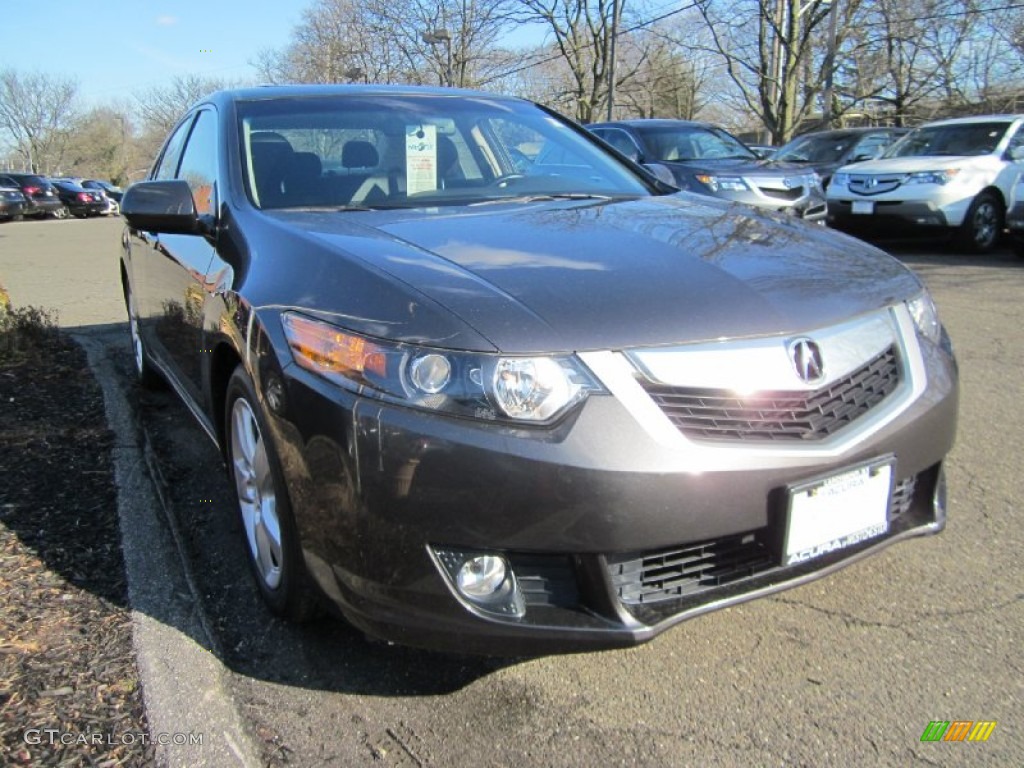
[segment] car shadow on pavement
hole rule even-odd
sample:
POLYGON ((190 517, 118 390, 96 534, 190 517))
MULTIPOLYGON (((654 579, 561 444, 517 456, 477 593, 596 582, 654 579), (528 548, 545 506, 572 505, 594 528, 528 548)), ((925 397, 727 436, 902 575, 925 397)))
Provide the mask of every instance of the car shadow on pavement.
MULTIPOLYGON (((234 501, 223 463, 215 447, 170 389, 144 390, 135 384, 126 329, 124 345, 107 346, 106 354, 131 411, 150 475, 157 487, 158 507, 149 513, 167 517, 192 592, 209 638, 198 637, 188 620, 176 628, 212 650, 229 670, 246 677, 287 685, 372 696, 399 696, 436 695, 456 691, 495 671, 525 660, 442 654, 373 642, 342 620, 328 615, 298 626, 277 618, 265 607, 252 580, 244 550, 242 526, 235 513, 234 501)), ((174 620, 175 611, 167 611, 160 621, 174 620)))

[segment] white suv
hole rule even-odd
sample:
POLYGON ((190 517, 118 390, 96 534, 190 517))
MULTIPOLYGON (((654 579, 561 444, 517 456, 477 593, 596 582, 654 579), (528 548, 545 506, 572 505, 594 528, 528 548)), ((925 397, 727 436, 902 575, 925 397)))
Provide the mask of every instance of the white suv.
POLYGON ((993 115, 937 121, 918 127, 888 149, 883 158, 842 167, 834 175, 828 190, 828 223, 838 228, 863 234, 884 234, 886 230, 914 226, 953 229, 961 246, 976 253, 991 250, 999 241, 1008 204, 1013 198, 1013 188, 1024 167, 1024 115, 993 115))

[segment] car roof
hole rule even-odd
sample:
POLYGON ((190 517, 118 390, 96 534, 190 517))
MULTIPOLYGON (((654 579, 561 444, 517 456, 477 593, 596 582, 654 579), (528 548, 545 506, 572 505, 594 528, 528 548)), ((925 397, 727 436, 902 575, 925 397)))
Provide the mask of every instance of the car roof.
POLYGON ((952 125, 982 123, 997 121, 1004 121, 1009 122, 1024 119, 1024 114, 993 114, 987 115, 953 118, 931 121, 923 124, 918 127, 927 127, 943 125, 952 125))
POLYGON ((865 127, 860 126, 856 127, 852 127, 810 132, 797 135, 790 141, 810 137, 815 137, 835 135, 855 135, 864 133, 884 131, 902 132, 904 133, 909 132, 910 128, 891 126, 887 126, 865 127))
POLYGON ((721 127, 709 122, 673 119, 649 118, 621 120, 608 122, 594 123, 587 126, 589 128, 606 127, 659 128, 697 127, 704 128, 717 128, 721 127))
POLYGON ((225 104, 238 101, 252 101, 290 98, 368 95, 375 94, 395 96, 404 95, 412 96, 473 97, 494 100, 529 102, 521 98, 473 90, 422 86, 363 84, 326 85, 318 84, 302 84, 298 85, 269 85, 221 90, 211 93, 196 104, 206 103, 225 104))

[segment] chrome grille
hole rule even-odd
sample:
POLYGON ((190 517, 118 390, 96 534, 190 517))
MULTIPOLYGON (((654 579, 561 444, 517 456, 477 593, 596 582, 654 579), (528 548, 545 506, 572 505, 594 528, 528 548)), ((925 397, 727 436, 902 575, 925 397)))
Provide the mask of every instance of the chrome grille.
POLYGON ((904 179, 904 175, 894 176, 883 176, 854 174, 850 176, 848 186, 849 190, 860 195, 868 196, 886 193, 896 189, 901 185, 904 179))
POLYGON ((795 201, 805 194, 804 188, 801 186, 791 189, 782 189, 758 187, 759 191, 766 196, 777 199, 789 201, 795 201))
POLYGON ((729 390, 695 389, 661 385, 645 380, 641 384, 674 425, 685 435, 696 438, 740 440, 818 440, 833 434, 870 411, 896 389, 900 380, 900 367, 895 347, 890 347, 856 371, 817 390, 806 392, 794 391, 760 392, 750 396, 739 395, 729 390))

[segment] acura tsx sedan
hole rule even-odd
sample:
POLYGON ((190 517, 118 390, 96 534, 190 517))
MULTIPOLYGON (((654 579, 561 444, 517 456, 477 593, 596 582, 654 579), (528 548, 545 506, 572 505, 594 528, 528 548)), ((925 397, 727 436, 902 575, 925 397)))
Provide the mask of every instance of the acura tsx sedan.
POLYGON ((468 91, 370 86, 286 86, 216 92, 193 107, 168 137, 148 177, 124 193, 121 274, 138 379, 167 381, 223 453, 255 582, 272 611, 298 621, 326 604, 373 638, 442 650, 504 655, 594 650, 638 644, 695 615, 808 582, 903 539, 942 530, 946 518, 943 461, 954 440, 959 385, 950 341, 919 278, 878 249, 799 220, 673 189, 574 123, 528 101, 468 91))

